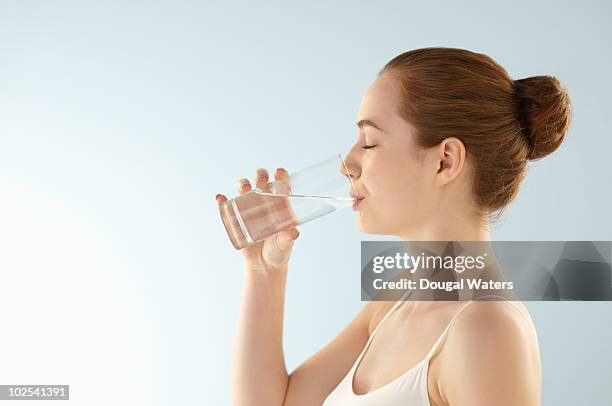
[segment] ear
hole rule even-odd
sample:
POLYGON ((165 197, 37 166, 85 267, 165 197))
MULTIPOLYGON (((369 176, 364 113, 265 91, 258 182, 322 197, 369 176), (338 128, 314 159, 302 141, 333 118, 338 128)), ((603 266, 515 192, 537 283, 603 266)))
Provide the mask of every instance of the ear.
POLYGON ((440 186, 448 183, 455 179, 460 173, 464 165, 466 154, 466 150, 462 141, 454 137, 450 137, 445 139, 438 145, 437 152, 438 168, 436 174, 436 181, 440 186))

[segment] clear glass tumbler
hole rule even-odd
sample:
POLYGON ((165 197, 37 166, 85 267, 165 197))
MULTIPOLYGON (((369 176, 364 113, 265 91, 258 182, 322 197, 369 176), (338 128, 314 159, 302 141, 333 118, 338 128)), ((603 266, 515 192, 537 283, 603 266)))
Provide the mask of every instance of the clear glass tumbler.
POLYGON ((272 181, 262 188, 256 188, 246 193, 220 204, 219 209, 222 220, 233 246, 237 249, 241 249, 284 229, 308 222, 343 208, 351 206, 357 193, 350 177, 346 175, 349 171, 340 153, 292 174, 282 181, 272 181))

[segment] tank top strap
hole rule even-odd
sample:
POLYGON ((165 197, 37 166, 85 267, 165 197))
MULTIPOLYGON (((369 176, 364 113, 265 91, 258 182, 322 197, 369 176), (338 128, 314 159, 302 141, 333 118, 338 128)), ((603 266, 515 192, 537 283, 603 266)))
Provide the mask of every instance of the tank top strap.
POLYGON ((450 328, 460 313, 474 301, 470 301, 465 304, 455 313, 446 327, 436 341, 424 359, 430 359, 435 353, 440 344, 443 340, 450 328))
POLYGON ((409 297, 411 292, 409 293, 404 293, 394 304, 386 313, 377 324, 370 335, 361 353, 358 357, 356 361, 354 367, 358 364, 360 360, 367 350, 370 344, 380 327, 387 318, 400 306, 406 301, 407 297, 409 297))
POLYGON ((527 321, 531 322, 529 317, 523 312, 519 306, 512 301, 505 297, 498 295, 487 295, 479 297, 479 299, 489 297, 496 297, 500 298, 505 302, 509 304, 515 308, 521 315, 527 319, 527 321))
POLYGON ((395 310, 402 304, 405 302, 402 300, 398 300, 386 313, 378 323, 370 335, 369 339, 368 341, 372 339, 380 327, 383 323, 393 312, 395 310))

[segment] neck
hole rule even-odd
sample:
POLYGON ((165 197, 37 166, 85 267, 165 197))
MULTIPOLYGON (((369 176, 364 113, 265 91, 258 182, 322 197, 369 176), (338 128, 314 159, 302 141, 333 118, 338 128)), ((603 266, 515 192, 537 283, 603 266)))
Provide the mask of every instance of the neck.
POLYGON ((484 222, 476 218, 467 216, 458 216, 455 214, 432 216, 434 219, 422 227, 404 232, 399 233, 398 236, 404 241, 490 241, 489 221, 484 222))
MULTIPOLYGON (((485 223, 474 216, 449 215, 431 216, 435 219, 424 226, 398 235, 406 243, 407 247, 416 253, 426 252, 430 255, 468 255, 474 256, 486 255, 487 269, 497 263, 491 244, 491 239, 488 219, 485 223), (458 242, 449 246, 448 242, 458 242), (474 242, 472 243, 460 243, 462 242, 474 242)), ((444 302, 428 301, 414 301, 412 307, 416 309, 427 309, 444 306, 444 302)))

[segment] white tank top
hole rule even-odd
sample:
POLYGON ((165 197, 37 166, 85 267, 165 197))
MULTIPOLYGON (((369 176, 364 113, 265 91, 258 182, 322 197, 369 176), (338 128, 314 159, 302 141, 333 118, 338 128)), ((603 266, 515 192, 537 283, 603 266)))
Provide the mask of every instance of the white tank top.
MULTIPOLYGON (((339 384, 327 397, 323 402, 323 406, 371 406, 378 405, 393 406, 397 405, 424 406, 430 406, 427 383, 429 362, 457 316, 473 301, 468 302, 458 310, 425 357, 413 367, 382 387, 361 395, 355 394, 352 387, 355 371, 379 328, 389 315, 405 301, 400 299, 384 316, 373 331, 363 349, 350 370, 339 384)), ((517 309, 521 314, 525 315, 516 304, 506 301, 517 309)))

